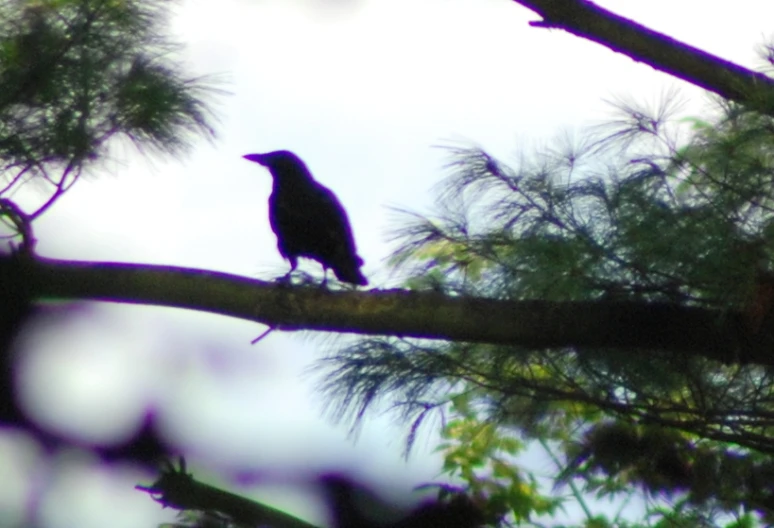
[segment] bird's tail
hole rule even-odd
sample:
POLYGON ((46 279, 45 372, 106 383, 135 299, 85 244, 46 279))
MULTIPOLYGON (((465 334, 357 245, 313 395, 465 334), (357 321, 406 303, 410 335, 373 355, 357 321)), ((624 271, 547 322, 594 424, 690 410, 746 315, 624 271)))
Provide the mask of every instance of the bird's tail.
POLYGON ((345 265, 340 264, 332 268, 337 278, 341 281, 351 283, 351 284, 364 286, 368 284, 368 281, 359 269, 363 262, 361 258, 357 257, 354 261, 350 262, 345 265))

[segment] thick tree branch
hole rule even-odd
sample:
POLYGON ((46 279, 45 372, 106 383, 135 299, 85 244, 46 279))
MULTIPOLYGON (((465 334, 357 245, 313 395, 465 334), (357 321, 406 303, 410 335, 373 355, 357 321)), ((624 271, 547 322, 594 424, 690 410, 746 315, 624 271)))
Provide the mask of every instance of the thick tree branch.
POLYGON ((700 355, 725 362, 751 362, 774 365, 770 344, 755 343, 742 331, 741 316, 701 309, 669 305, 627 302, 580 302, 508 301, 478 298, 449 297, 439 293, 385 290, 334 292, 315 286, 289 286, 211 271, 175 267, 103 262, 79 262, 42 259, 30 260, 16 256, 0 258, 0 293, 23 280, 36 299, 79 299, 167 306, 217 313, 262 323, 283 330, 310 330, 439 339, 514 345, 535 348, 564 347, 617 348, 624 350, 667 350, 700 355))
POLYGON ((750 106, 761 112, 774 116, 774 80, 766 76, 700 50, 606 10, 586 0, 513 0, 542 16, 544 20, 530 24, 539 27, 559 28, 575 35, 601 44, 617 52, 622 53, 637 61, 646 63, 654 68, 713 92, 726 99, 750 106))

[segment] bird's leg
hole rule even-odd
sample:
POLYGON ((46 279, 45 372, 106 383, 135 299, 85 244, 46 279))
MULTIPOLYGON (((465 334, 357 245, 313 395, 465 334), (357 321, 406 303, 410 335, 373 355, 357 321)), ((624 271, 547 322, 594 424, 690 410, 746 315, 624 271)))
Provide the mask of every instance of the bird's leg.
POLYGON ((328 289, 327 286, 327 269, 329 269, 325 266, 323 266, 324 273, 324 277, 322 282, 320 286, 323 289, 328 289))
POLYGON ((289 259, 291 266, 290 270, 283 276, 277 279, 277 282, 284 285, 292 285, 292 274, 295 270, 297 266, 297 258, 291 258, 289 259))

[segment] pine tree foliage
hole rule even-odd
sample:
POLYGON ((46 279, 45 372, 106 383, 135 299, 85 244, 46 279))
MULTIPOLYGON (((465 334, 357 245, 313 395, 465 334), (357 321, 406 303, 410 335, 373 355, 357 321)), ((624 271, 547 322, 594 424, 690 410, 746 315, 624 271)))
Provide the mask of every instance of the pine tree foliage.
MULTIPOLYGON (((35 423, 19 405, 16 356, 10 348, 15 338, 28 328, 27 322, 41 313, 37 302, 48 297, 34 294, 34 278, 18 273, 35 265, 34 223, 84 175, 96 176, 117 153, 116 145, 134 145, 147 155, 180 155, 198 139, 215 137, 210 99, 218 92, 214 79, 187 75, 176 44, 165 35, 169 2, 158 0, 5 0, 0 3, 0 228, 3 284, 0 289, 0 420, 4 425, 24 428, 49 447, 63 440, 35 423)), ((107 447, 100 453, 107 458, 129 458, 148 463, 167 450, 151 426, 138 430, 135 439, 116 448, 107 447)))
MULTIPOLYGON (((528 299, 665 302, 714 309, 720 321, 730 313, 743 313, 750 339, 774 345, 772 252, 774 248, 774 120, 733 104, 718 103, 718 112, 710 120, 679 119, 679 98, 668 92, 654 113, 627 101, 614 101, 618 116, 592 131, 584 142, 567 142, 523 157, 511 167, 477 147, 450 146, 449 172, 434 217, 415 215, 399 231, 394 263, 407 273, 410 287, 440 289, 452 295, 475 295, 520 300, 528 299)), ((451 403, 463 397, 475 412, 468 423, 497 424, 503 434, 535 439, 560 447, 564 464, 556 482, 564 484, 580 478, 587 490, 616 495, 635 482, 649 492, 680 498, 684 514, 709 516, 754 511, 774 521, 774 432, 771 421, 774 380, 768 367, 719 363, 660 350, 623 355, 620 350, 550 349, 379 339, 366 339, 323 360, 318 366, 326 376, 321 390, 332 399, 334 417, 359 419, 380 400, 390 401, 412 423, 408 447, 431 410, 458 412, 451 403)))
POLYGON ((9 0, 0 4, 0 162, 2 213, 18 226, 39 216, 76 181, 85 169, 108 157, 108 140, 121 137, 131 140, 140 149, 149 153, 178 154, 188 147, 196 136, 212 137, 214 116, 206 100, 216 91, 213 79, 187 77, 179 66, 176 45, 164 35, 168 2, 127 0, 9 0), (32 180, 45 183, 46 197, 33 211, 22 211, 8 199, 18 188, 32 180))

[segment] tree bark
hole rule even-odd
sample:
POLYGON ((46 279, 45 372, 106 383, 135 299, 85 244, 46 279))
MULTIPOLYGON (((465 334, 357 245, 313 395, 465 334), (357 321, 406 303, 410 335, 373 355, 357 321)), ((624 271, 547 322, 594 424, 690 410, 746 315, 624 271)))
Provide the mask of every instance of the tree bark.
POLYGON ((516 301, 450 296, 435 292, 420 292, 404 290, 332 291, 316 286, 290 286, 212 271, 165 266, 103 262, 83 262, 17 257, 0 257, 0 292, 8 292, 22 280, 33 299, 41 300, 91 300, 175 307, 221 314, 261 323, 278 330, 307 330, 450 340, 536 348, 615 348, 624 353, 646 353, 654 350, 696 354, 727 363, 756 363, 774 365, 774 355, 768 342, 765 346, 748 335, 741 315, 683 306, 638 302, 559 302, 532 300, 516 301))

